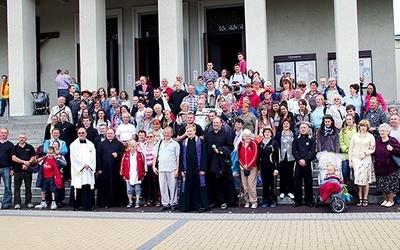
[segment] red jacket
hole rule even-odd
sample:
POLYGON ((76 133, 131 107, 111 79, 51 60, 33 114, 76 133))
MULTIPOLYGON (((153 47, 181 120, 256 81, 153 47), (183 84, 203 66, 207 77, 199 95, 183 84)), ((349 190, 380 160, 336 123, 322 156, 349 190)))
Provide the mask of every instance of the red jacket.
MULTIPOLYGON (((121 161, 120 168, 120 172, 121 176, 128 180, 130 179, 130 155, 131 155, 130 151, 128 151, 123 154, 121 161)), ((142 180, 144 178, 145 174, 145 158, 142 152, 136 151, 137 170, 138 180, 142 180)))
POLYGON ((261 101, 255 90, 253 90, 251 94, 247 94, 247 92, 244 93, 241 97, 239 101, 240 105, 243 104, 243 99, 245 96, 249 97, 251 105, 254 109, 257 109, 259 104, 260 104, 261 101))
POLYGON ((253 141, 251 141, 249 145, 246 147, 244 147, 244 141, 243 141, 239 143, 238 148, 238 154, 239 162, 242 167, 246 166, 245 170, 248 170, 252 168, 257 167, 258 152, 258 148, 257 144, 253 141))

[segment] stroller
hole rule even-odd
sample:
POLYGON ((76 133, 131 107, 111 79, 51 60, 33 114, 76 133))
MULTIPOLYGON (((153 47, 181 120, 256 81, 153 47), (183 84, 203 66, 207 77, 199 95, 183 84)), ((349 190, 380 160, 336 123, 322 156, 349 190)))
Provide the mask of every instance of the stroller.
POLYGON ((350 198, 346 191, 345 185, 343 184, 343 180, 341 167, 343 156, 340 154, 333 153, 324 151, 317 154, 317 159, 319 160, 318 169, 318 184, 320 185, 319 192, 320 194, 315 197, 315 206, 318 208, 319 204, 330 203, 332 211, 336 213, 341 213, 347 210, 347 202, 350 198), (333 166, 335 169, 335 173, 331 175, 327 175, 328 166, 333 166))
POLYGON ((50 101, 49 94, 45 92, 41 91, 37 92, 31 92, 31 93, 33 97, 34 98, 33 103, 34 110, 33 115, 37 115, 50 114, 50 101))

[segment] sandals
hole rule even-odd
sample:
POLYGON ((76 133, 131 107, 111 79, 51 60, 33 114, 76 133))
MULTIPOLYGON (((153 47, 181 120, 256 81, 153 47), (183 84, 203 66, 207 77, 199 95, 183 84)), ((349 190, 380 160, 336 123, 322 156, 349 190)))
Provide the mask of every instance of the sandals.
POLYGON ((364 199, 362 205, 363 207, 367 207, 368 205, 368 199, 364 199))
POLYGON ((356 205, 359 207, 363 206, 363 199, 359 199, 359 201, 356 205))

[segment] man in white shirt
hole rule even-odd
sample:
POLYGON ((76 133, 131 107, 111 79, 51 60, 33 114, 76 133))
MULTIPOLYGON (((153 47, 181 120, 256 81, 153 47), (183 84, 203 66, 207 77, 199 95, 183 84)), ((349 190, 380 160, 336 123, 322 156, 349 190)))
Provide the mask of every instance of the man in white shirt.
POLYGON ((117 138, 124 146, 126 149, 128 146, 128 142, 134 138, 136 134, 136 129, 134 125, 129 123, 131 117, 129 113, 123 113, 122 116, 123 124, 121 124, 117 127, 116 132, 116 136, 117 138))

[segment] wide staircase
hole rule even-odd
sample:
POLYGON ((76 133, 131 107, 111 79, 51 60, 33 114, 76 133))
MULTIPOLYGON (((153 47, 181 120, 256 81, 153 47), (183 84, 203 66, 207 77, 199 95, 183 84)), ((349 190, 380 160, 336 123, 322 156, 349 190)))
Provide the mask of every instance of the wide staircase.
MULTIPOLYGON (((9 117, 8 119, 5 117, 0 120, 0 128, 6 127, 9 131, 9 135, 8 139, 14 144, 18 143, 18 137, 20 133, 26 133, 27 139, 27 143, 31 144, 35 148, 42 144, 44 139, 44 131, 47 124, 48 115, 37 115, 33 116, 25 116, 9 117)), ((40 203, 41 199, 41 189, 36 187, 36 180, 37 174, 33 174, 32 189, 32 202, 36 204, 40 203)), ((68 204, 70 189, 69 182, 65 182, 66 192, 66 197, 64 203, 68 204)), ((21 192, 21 201, 23 205, 25 202, 25 187, 22 183, 21 192)), ((0 185, 0 201, 4 200, 3 199, 4 189, 4 185, 0 185)), ((14 180, 12 177, 12 185, 11 190, 14 195, 14 180)), ((14 200, 13 196, 12 203, 14 200)))
MULTIPOLYGON (((9 129, 9 140, 15 144, 18 142, 18 135, 21 133, 27 133, 27 142, 35 147, 39 146, 43 142, 44 134, 44 130, 47 123, 48 115, 38 115, 36 116, 10 117, 8 120, 5 118, 0 120, 0 127, 5 127, 9 129)), ((37 203, 41 202, 41 190, 36 187, 36 180, 37 174, 33 175, 32 191, 33 195, 32 202, 37 203)), ((313 183, 314 195, 318 194, 319 185, 318 184, 318 171, 317 162, 314 162, 313 183)), ((382 196, 375 196, 376 192, 376 188, 375 183, 371 186, 370 190, 369 203, 377 203, 382 200, 382 196)), ((283 199, 278 199, 278 204, 292 204, 293 202, 290 198, 286 197, 283 199)), ((66 190, 66 197, 64 202, 68 204, 70 189, 69 182, 65 182, 66 190)), ((257 191, 260 204, 262 201, 262 188, 258 186, 257 191)), ((4 186, 0 185, 0 201, 2 201, 4 190, 4 186)), ((22 202, 24 203, 25 188, 23 184, 21 194, 22 202)), ((277 193, 279 196, 279 177, 278 175, 277 184, 277 193)), ((13 190, 13 180, 12 182, 12 192, 13 190)))

